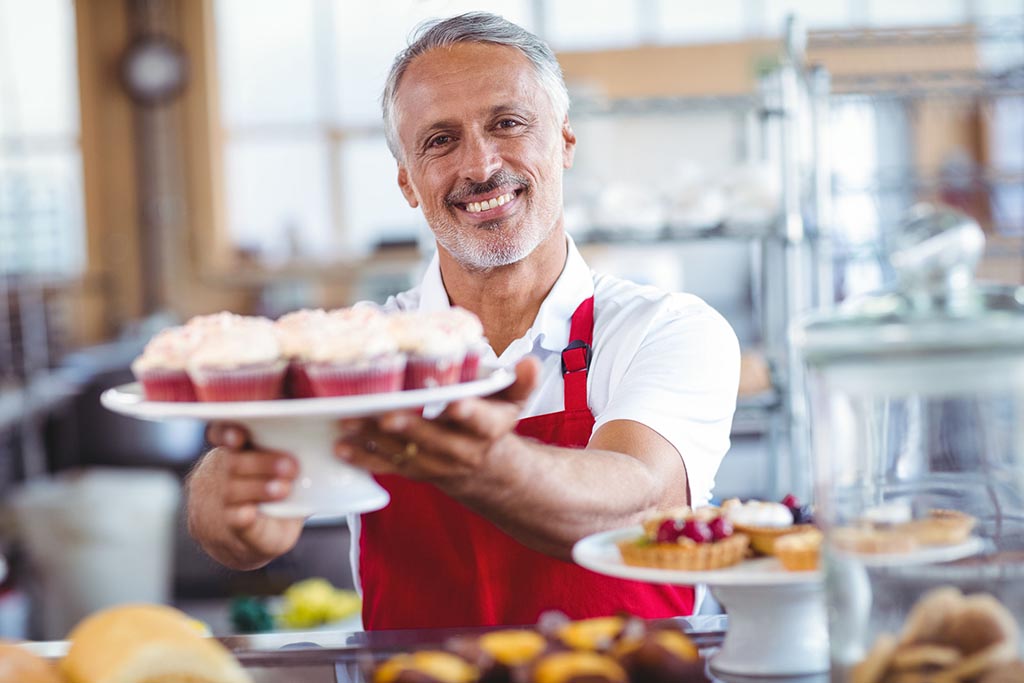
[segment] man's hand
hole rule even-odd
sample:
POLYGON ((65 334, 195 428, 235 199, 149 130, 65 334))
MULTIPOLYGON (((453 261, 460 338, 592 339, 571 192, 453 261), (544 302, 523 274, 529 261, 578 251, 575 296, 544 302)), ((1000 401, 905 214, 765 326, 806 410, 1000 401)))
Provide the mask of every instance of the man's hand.
POLYGON ((188 499, 187 512, 189 532, 215 560, 235 569, 255 569, 290 550, 298 540, 305 520, 268 517, 259 512, 259 504, 283 499, 290 493, 292 484, 298 473, 298 464, 292 456, 284 453, 255 450, 249 446, 247 432, 239 426, 226 423, 211 423, 206 437, 216 447, 205 456, 188 478, 187 489, 188 499))
POLYGON ((336 445, 336 456, 347 462, 375 473, 398 473, 410 478, 432 482, 447 490, 457 487, 484 469, 489 458, 514 436, 514 430, 524 404, 537 382, 539 365, 535 358, 528 357, 517 365, 515 382, 503 391, 486 398, 463 399, 452 403, 436 419, 428 420, 411 411, 396 411, 373 418, 349 419, 341 421, 342 436, 336 445))

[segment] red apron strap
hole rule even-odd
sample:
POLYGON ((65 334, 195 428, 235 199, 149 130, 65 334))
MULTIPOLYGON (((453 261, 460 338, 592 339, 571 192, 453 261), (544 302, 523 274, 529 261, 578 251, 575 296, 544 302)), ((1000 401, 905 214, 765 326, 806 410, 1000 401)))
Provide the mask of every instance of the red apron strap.
POLYGON ((564 410, 588 410, 587 395, 587 381, 588 371, 592 356, 592 347, 594 316, 594 297, 591 296, 580 304, 572 316, 570 328, 569 343, 562 353, 562 365, 564 389, 564 410))

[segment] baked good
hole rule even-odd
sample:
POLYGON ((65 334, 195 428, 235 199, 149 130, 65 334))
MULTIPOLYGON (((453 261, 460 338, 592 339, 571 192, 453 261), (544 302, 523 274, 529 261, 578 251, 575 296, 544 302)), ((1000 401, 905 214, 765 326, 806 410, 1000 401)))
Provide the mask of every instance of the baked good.
POLYGON ((919 546, 916 540, 911 536, 891 527, 876 527, 868 525, 859 526, 834 528, 830 534, 830 543, 837 548, 844 551, 856 553, 879 554, 908 553, 916 550, 919 546))
POLYGON ((464 382, 478 379, 480 360, 490 347, 483 333, 483 327, 478 317, 470 311, 460 307, 452 307, 442 311, 437 311, 430 314, 435 324, 446 333, 454 336, 462 342, 465 348, 465 355, 460 372, 459 381, 464 382))
POLYGON ((197 400, 194 386, 187 372, 188 360, 201 339, 200 331, 194 327, 178 326, 163 330, 152 338, 146 345, 141 355, 132 362, 131 367, 134 376, 140 383, 147 400, 154 401, 188 402, 197 400))
POLYGON ((756 554, 773 555, 776 540, 786 535, 814 529, 808 514, 805 522, 803 510, 792 497, 787 497, 793 504, 754 500, 742 502, 737 499, 731 499, 724 502, 721 509, 737 532, 747 535, 750 539, 750 545, 756 554))
POLYGON ((187 368, 200 402, 272 400, 283 397, 283 384, 287 363, 281 358, 280 347, 272 323, 265 318, 230 315, 189 322, 200 333, 200 341, 190 355, 187 368))
POLYGON ((452 639, 446 644, 446 648, 475 665, 480 671, 479 683, 511 683, 522 678, 524 670, 540 656, 550 649, 551 643, 537 631, 522 629, 507 629, 487 633, 477 636, 460 636, 452 639))
POLYGON ((622 633, 627 623, 627 619, 619 616, 601 617, 571 621, 563 624, 554 631, 555 639, 565 646, 574 650, 604 652, 610 649, 613 643, 622 633))
POLYGON ((773 550, 783 567, 790 571, 810 571, 818 568, 820 555, 820 550, 823 537, 822 533, 816 528, 806 530, 782 536, 775 541, 773 550))
POLYGON ((706 681, 704 661, 700 656, 697 646, 682 631, 672 628, 657 628, 636 634, 628 633, 618 640, 612 650, 612 655, 624 666, 632 681, 643 681, 647 683, 693 683, 706 681))
POLYGON ((406 362, 383 317, 363 320, 353 315, 338 313, 329 314, 329 321, 316 337, 310 352, 306 370, 316 396, 321 397, 394 392, 402 389, 406 362))
POLYGON ((288 362, 284 393, 287 398, 310 398, 315 396, 305 368, 316 334, 325 324, 328 314, 322 309, 301 309, 282 316, 274 322, 274 332, 279 343, 281 356, 288 362))
POLYGON ((968 538, 976 523, 976 518, 959 511, 943 509, 932 509, 927 517, 906 522, 897 526, 895 530, 909 534, 922 546, 930 546, 953 545, 964 542, 968 538))
POLYGON ((712 570, 738 564, 746 554, 749 544, 749 537, 742 533, 735 533, 729 520, 716 508, 708 507, 692 511, 687 508, 681 508, 661 513, 644 522, 644 533, 639 537, 618 542, 618 547, 624 563, 628 565, 694 571, 712 570))
POLYGON ((925 594, 912 608, 898 637, 882 634, 864 660, 854 667, 851 678, 853 683, 900 683, 913 680, 928 681, 974 681, 1002 668, 1009 667, 1018 657, 1019 628, 1011 613, 991 595, 978 594, 965 597, 956 588, 943 587, 925 594))
POLYGON ((459 382, 467 347, 465 341, 441 322, 442 312, 427 313, 416 311, 408 311, 394 314, 388 317, 390 333, 396 341, 400 351, 406 355, 407 361, 404 382, 404 389, 417 389, 449 385, 459 382))
POLYGON ((123 605, 95 613, 78 624, 68 636, 69 650, 60 664, 60 670, 70 683, 251 683, 251 679, 231 654, 218 641, 203 637, 191 619, 173 608, 157 605, 123 605))
POLYGON ((599 653, 584 651, 564 651, 548 654, 538 659, 533 666, 529 680, 533 683, 628 683, 629 679, 623 667, 613 658, 599 653))
POLYGON ((30 652, 26 649, 14 643, 0 642, 0 683, 63 683, 56 668, 44 659, 30 652))
POLYGON ((372 683, 474 683, 478 678, 479 672, 476 667, 463 659, 451 653, 440 651, 421 651, 408 654, 401 654, 390 658, 373 671, 371 679, 372 683))

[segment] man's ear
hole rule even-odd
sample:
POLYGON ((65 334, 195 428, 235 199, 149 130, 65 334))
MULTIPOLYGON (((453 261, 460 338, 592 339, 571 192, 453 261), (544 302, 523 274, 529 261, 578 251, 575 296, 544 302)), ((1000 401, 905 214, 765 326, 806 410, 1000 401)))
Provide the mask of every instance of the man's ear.
POLYGON ((567 169, 572 167, 574 158, 574 154, 576 143, 576 136, 571 126, 567 113, 562 125, 562 129, 561 133, 563 138, 563 167, 567 169))
POLYGON ((398 183, 404 197, 411 208, 417 208, 419 203, 412 185, 408 177, 408 171, 404 165, 398 164, 398 183))

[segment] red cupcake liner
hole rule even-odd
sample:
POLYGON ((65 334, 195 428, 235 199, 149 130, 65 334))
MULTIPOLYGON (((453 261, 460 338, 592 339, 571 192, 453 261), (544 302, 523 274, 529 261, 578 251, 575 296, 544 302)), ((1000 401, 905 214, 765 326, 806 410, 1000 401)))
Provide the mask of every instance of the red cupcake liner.
POLYGON ((175 402, 194 402, 198 400, 193 383, 185 370, 157 369, 150 369, 139 373, 137 377, 142 387, 145 398, 150 401, 175 402))
POLYGON ((228 369, 203 368, 189 370, 199 400, 205 402, 219 402, 273 400, 282 398, 286 364, 281 362, 228 369))
POLYGON ((372 360, 369 364, 307 363, 305 367, 314 395, 318 397, 344 396, 394 392, 402 390, 405 368, 405 360, 402 355, 372 360))
POLYGON ((404 384, 404 389, 412 389, 431 388, 459 383, 463 365, 459 359, 410 358, 406 366, 404 384))
POLYGON ((306 363, 303 361, 295 361, 293 360, 288 367, 285 379, 285 396, 291 398, 312 398, 316 396, 310 379, 306 369, 306 363))
POLYGON ((461 382, 468 382, 478 379, 481 358, 481 354, 472 350, 467 353, 462 365, 459 380, 461 382))

